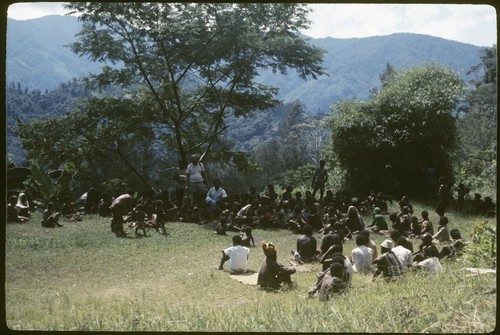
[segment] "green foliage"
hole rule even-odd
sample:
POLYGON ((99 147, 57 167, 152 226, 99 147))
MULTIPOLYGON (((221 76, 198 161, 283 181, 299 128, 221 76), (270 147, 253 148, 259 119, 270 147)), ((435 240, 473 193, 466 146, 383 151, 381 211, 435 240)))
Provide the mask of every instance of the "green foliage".
POLYGON ((31 174, 38 186, 40 193, 45 201, 48 201, 56 195, 56 189, 49 175, 38 166, 34 163, 31 168, 31 174))
POLYGON ((485 221, 477 221, 473 223, 474 227, 473 240, 465 246, 465 262, 473 267, 484 268, 496 268, 497 260, 497 235, 496 226, 493 222, 485 221))
POLYGON ((465 85, 457 75, 437 64, 427 64, 407 70, 399 70, 387 77, 383 87, 367 102, 356 101, 339 103, 333 106, 335 113, 331 120, 332 132, 331 150, 342 168, 349 172, 348 179, 353 191, 367 193, 370 189, 380 187, 380 182, 384 176, 384 167, 388 164, 393 167, 394 178, 400 182, 402 190, 418 195, 422 188, 421 170, 430 167, 435 169, 439 175, 451 176, 450 152, 456 144, 455 120, 452 113, 461 96, 465 91, 465 85))
POLYGON ((139 117, 136 124, 154 120, 154 126, 169 135, 163 137, 165 149, 176 153, 183 166, 188 164, 188 153, 195 151, 210 152, 222 132, 227 128, 225 121, 229 114, 245 115, 253 111, 267 109, 277 104, 276 89, 256 82, 257 73, 261 69, 269 69, 274 72, 286 73, 288 69, 295 69, 300 78, 316 77, 325 73, 321 65, 324 51, 308 44, 297 32, 309 24, 307 17, 308 10, 305 5, 284 3, 252 4, 178 3, 180 4, 159 3, 67 3, 66 8, 81 15, 82 28, 71 48, 78 55, 87 55, 95 61, 121 62, 122 68, 105 67, 100 74, 88 76, 87 84, 97 87, 104 87, 111 84, 127 87, 140 84, 144 89, 139 95, 141 100, 150 102, 151 110, 139 117))
POLYGON ((470 72, 484 73, 481 80, 474 82, 474 87, 465 98, 465 102, 460 111, 457 123, 460 146, 454 158, 456 178, 476 192, 490 195, 495 198, 497 187, 496 175, 497 169, 497 158, 496 154, 497 148, 497 103, 496 64, 496 45, 495 47, 483 49, 482 63, 473 68, 470 72))

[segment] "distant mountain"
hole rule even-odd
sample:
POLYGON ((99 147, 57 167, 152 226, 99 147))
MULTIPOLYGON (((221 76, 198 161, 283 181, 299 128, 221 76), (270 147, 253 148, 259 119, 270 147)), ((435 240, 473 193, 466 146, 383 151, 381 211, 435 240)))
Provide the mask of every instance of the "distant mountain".
MULTIPOLYGON (((259 81, 280 88, 280 97, 286 102, 301 100, 309 112, 327 111, 329 106, 336 101, 356 98, 367 99, 370 89, 379 85, 379 77, 388 63, 398 68, 406 68, 428 62, 436 62, 442 64, 459 73, 467 80, 466 73, 471 67, 480 63, 481 47, 431 36, 405 33, 398 33, 393 35, 362 38, 339 39, 333 38, 310 39, 311 43, 326 50, 324 66, 328 69, 329 76, 324 76, 316 80, 303 81, 291 71, 288 75, 276 75, 269 72, 262 72, 259 81)), ((28 89, 51 90, 56 88, 59 84, 98 70, 101 65, 75 55, 65 46, 75 40, 75 34, 80 30, 80 22, 74 17, 53 15, 37 19, 21 21, 8 19, 7 40, 7 83, 19 83, 28 89)))

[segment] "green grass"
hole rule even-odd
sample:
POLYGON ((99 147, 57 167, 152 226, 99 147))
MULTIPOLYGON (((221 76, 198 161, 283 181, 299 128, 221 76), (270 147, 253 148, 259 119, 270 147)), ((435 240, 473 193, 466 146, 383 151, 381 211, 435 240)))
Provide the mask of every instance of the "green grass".
MULTIPOLYGON (((307 298, 307 290, 314 282, 321 265, 315 264, 314 271, 297 273, 292 276, 297 285, 296 289, 275 293, 268 293, 230 279, 227 272, 214 269, 219 263, 222 249, 231 245, 231 236, 214 235, 214 226, 175 222, 167 224, 168 237, 148 230, 149 237, 135 237, 133 230, 128 229, 128 238, 116 238, 110 231, 110 219, 86 217, 80 222, 63 222, 65 227, 54 229, 41 228, 40 214, 36 213, 28 224, 6 224, 5 265, 5 283, 6 323, 12 330, 109 331, 201 331, 330 332, 443 332, 449 333, 492 332, 496 326, 496 275, 471 276, 463 269, 468 266, 459 260, 442 264, 446 272, 437 277, 411 273, 397 282, 371 281, 371 275, 354 274, 353 286, 346 294, 333 297, 328 303, 307 298)), ((267 231, 255 229, 255 239, 272 241, 277 246, 279 262, 290 263, 290 250, 295 248, 296 235, 288 231, 267 231)), ((450 227, 458 227, 467 238, 477 218, 466 218, 450 213, 450 227)), ((257 272, 265 256, 258 245, 251 250, 249 268, 257 272)), ((344 252, 347 256, 355 246, 352 240, 344 245, 344 252)), ((385 237, 372 235, 378 246, 385 237)), ((417 214, 424 209, 416 205, 417 214)), ((414 246, 418 247, 419 240, 413 240, 414 246)))

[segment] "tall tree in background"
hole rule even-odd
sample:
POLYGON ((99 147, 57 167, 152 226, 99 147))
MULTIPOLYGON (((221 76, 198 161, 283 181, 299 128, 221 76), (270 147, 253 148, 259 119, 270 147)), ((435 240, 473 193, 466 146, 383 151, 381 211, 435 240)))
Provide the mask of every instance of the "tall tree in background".
POLYGON ((383 181, 389 177, 392 178, 393 193, 397 193, 399 189, 394 189, 399 183, 400 187, 399 191, 415 195, 426 191, 422 173, 423 169, 434 169, 437 175, 452 176, 451 167, 451 153, 457 143, 455 119, 453 113, 466 88, 459 76, 437 64, 429 64, 407 70, 391 70, 392 74, 386 77, 383 87, 367 102, 341 102, 334 106, 336 113, 332 118, 332 138, 331 149, 342 168, 347 171, 351 190, 358 192, 368 192, 371 188, 385 191, 383 181), (392 171, 392 176, 386 176, 387 171, 392 171), (390 165, 392 169, 385 169, 386 165, 390 165))
POLYGON ((325 74, 322 67, 323 51, 308 44, 297 32, 309 24, 307 17, 309 11, 305 5, 281 3, 252 4, 168 3, 112 3, 76 2, 65 5, 70 11, 81 15, 82 28, 71 48, 77 54, 90 56, 92 60, 115 63, 116 67, 104 66, 101 73, 89 76, 88 83, 97 87, 104 87, 111 84, 126 87, 139 86, 143 88, 142 93, 152 104, 151 113, 143 118, 154 124, 166 147, 176 152, 182 165, 186 164, 189 153, 195 151, 208 153, 220 134, 226 129, 225 118, 228 114, 243 115, 256 110, 264 110, 275 105, 277 89, 258 84, 255 79, 260 69, 271 69, 275 72, 286 73, 288 69, 295 69, 301 78, 315 77, 325 74))
POLYGON ((458 120, 458 130, 460 141, 460 147, 455 158, 457 179, 463 182, 473 190, 491 195, 496 194, 496 184, 497 118, 497 51, 496 45, 490 48, 485 48, 481 58, 482 62, 471 69, 471 73, 478 73, 481 77, 474 82, 474 89, 470 91, 465 100, 466 104, 461 109, 461 114, 458 120))

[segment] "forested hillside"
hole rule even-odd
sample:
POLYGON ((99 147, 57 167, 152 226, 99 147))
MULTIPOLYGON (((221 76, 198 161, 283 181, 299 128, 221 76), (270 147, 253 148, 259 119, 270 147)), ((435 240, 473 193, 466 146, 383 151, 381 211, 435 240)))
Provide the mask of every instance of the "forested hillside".
MULTIPOLYGON (((230 190, 239 192, 253 185, 272 183, 282 187, 289 184, 305 187, 320 157, 327 159, 333 174, 329 182, 332 188, 351 187, 353 179, 358 181, 367 156, 354 151, 349 157, 354 159, 341 166, 339 157, 348 153, 353 141, 359 141, 358 147, 364 149, 381 144, 380 133, 389 145, 382 149, 377 169, 397 155, 401 162, 408 158, 407 149, 431 129, 444 131, 427 116, 446 114, 449 142, 446 151, 446 171, 452 180, 464 180, 475 189, 497 187, 491 177, 496 168, 496 47, 484 48, 424 35, 402 34, 353 39, 309 39, 300 35, 286 35, 309 41, 315 53, 320 47, 324 52, 317 79, 302 80, 292 69, 285 75, 256 67, 245 87, 224 115, 213 117, 219 112, 214 106, 223 106, 207 100, 199 111, 205 113, 205 120, 194 114, 184 128, 186 137, 174 142, 174 129, 184 129, 167 123, 170 110, 160 113, 153 96, 135 89, 141 82, 131 84, 120 76, 107 93, 86 90, 77 79, 91 72, 99 73, 100 65, 79 57, 64 46, 76 41, 80 23, 72 17, 49 16, 41 19, 22 21, 9 20, 7 63, 7 154, 12 165, 29 167, 36 163, 48 170, 66 167, 74 175, 73 170, 79 172, 79 187, 119 180, 138 188, 153 184, 168 185, 173 169, 180 165, 179 153, 210 152, 205 161, 230 190), (248 94, 268 86, 276 87, 284 104, 276 105, 267 87, 245 105, 248 94), (458 81, 465 83, 469 93, 457 100, 463 91, 435 93, 458 81), (418 122, 406 122, 400 116, 405 112, 421 111, 424 118, 418 122), (90 98, 79 109, 75 109, 79 98, 90 98), (394 152, 392 143, 404 143, 399 153, 394 152), (215 133, 202 140, 197 137, 209 130, 215 133), (439 105, 447 93, 450 103, 445 106, 439 105), (188 151, 175 147, 190 142, 188 151), (118 92, 118 86, 127 87, 128 93, 118 92), (436 102, 433 111, 427 104, 430 100, 436 102), (337 114, 347 115, 342 119, 334 119, 337 114), (415 95, 416 88, 422 89, 419 97, 415 95), (336 152, 342 142, 344 152, 336 152), (386 122, 385 111, 393 123, 386 122), (334 128, 332 119, 342 128, 334 128), (27 151, 22 151, 20 137, 27 151), (261 74, 254 81, 253 73, 261 74), (376 119, 373 111, 381 115, 376 119)), ((208 49, 206 38, 195 38, 189 33, 179 37, 186 40, 178 43, 178 28, 168 32, 177 46, 164 51, 176 51, 193 41, 197 43, 193 50, 182 53, 181 66, 188 64, 195 51, 208 49)), ((147 58, 157 83, 170 76, 157 74, 165 62, 147 58)), ((224 34, 220 43, 227 46, 244 39, 234 32, 230 39, 224 34)), ((86 47, 91 49, 95 39, 88 37, 86 47)), ((212 44, 209 52, 221 50, 219 44, 212 44)), ((188 77, 184 83, 191 85, 193 77, 188 77)), ((263 64, 251 59, 247 64, 263 64)), ((93 55, 98 59, 110 59, 105 56, 93 55)), ((234 21, 244 26, 244 20, 234 21)), ((183 86, 189 94, 190 87, 183 86)))
MULTIPOLYGON (((466 72, 480 62, 481 47, 425 35, 401 33, 387 36, 343 39, 330 38, 310 39, 311 44, 323 48, 326 52, 323 64, 329 76, 322 76, 315 80, 304 81, 291 72, 287 75, 275 74, 270 71, 261 73, 261 83, 278 87, 280 91, 279 97, 288 103, 298 99, 304 104, 308 112, 328 111, 330 105, 338 101, 357 98, 366 100, 371 89, 379 84, 378 76, 385 68, 388 63, 399 68, 406 68, 428 62, 435 62, 442 64, 459 73, 467 80, 466 72)), ((19 83, 24 87, 31 89, 38 89, 42 91, 56 89, 59 84, 98 70, 101 65, 74 54, 65 46, 73 41, 80 25, 76 17, 66 17, 54 15, 32 20, 20 21, 8 19, 7 50, 7 83, 19 83)))

